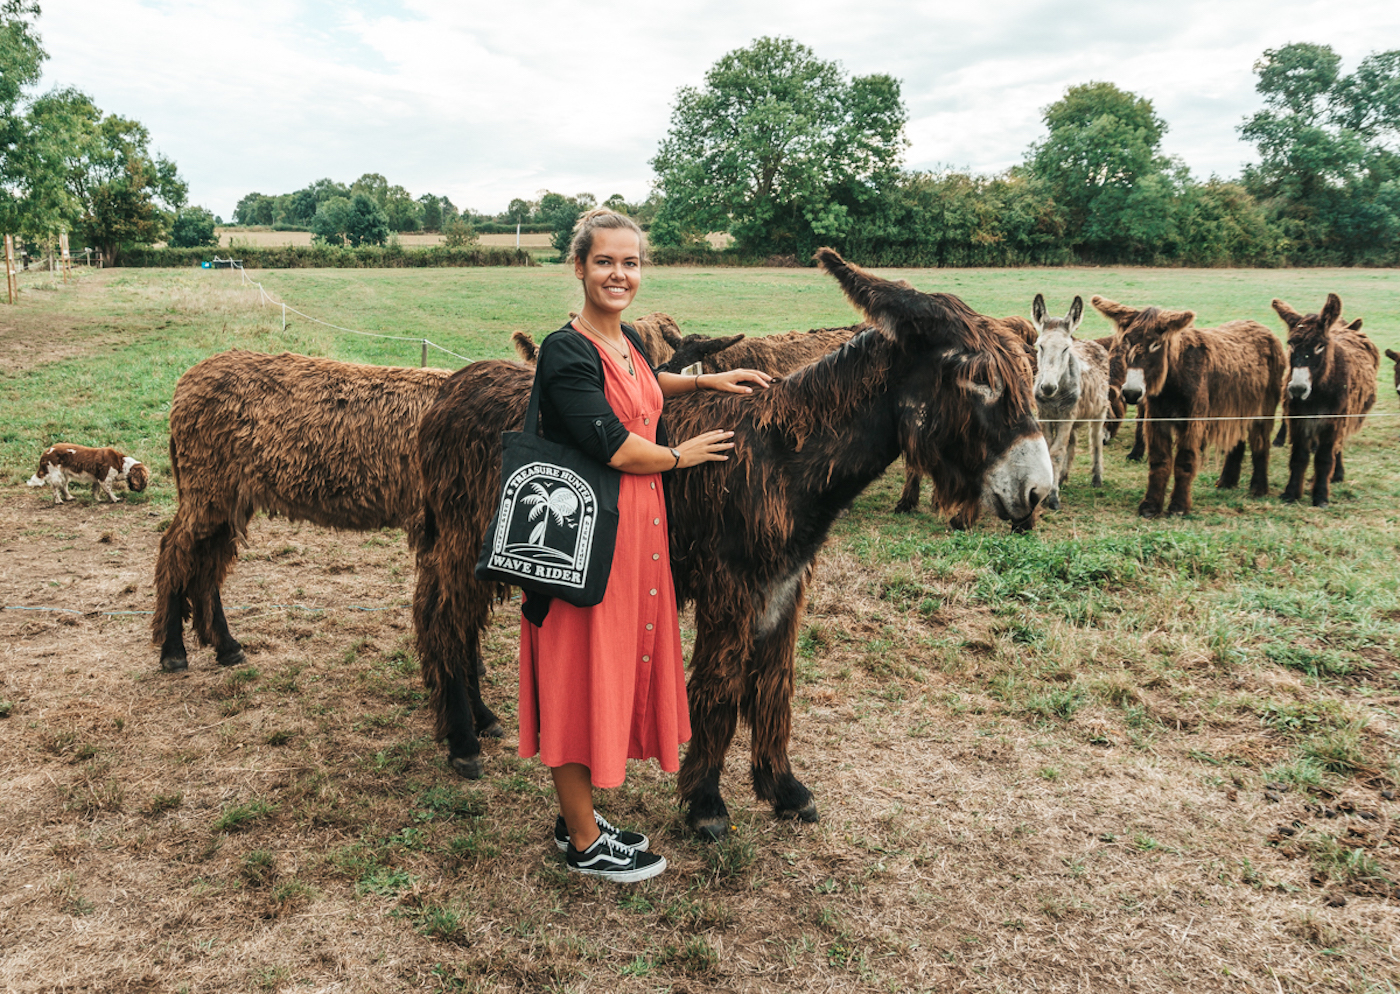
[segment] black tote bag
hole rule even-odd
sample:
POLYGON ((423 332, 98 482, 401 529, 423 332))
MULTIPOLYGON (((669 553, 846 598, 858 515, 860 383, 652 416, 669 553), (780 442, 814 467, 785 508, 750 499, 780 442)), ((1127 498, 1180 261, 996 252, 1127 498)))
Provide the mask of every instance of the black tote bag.
POLYGON ((603 599, 609 578, 618 525, 618 502, 621 474, 574 448, 538 436, 540 378, 534 381, 522 432, 503 432, 501 490, 497 511, 488 528, 475 571, 477 579, 519 586, 530 592, 556 597, 581 608, 596 605, 603 599))

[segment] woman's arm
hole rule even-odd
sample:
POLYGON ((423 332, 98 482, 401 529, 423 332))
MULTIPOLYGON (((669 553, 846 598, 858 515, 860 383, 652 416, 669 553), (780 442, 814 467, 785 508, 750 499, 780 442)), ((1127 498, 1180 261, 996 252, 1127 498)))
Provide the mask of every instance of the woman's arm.
POLYGON ((765 389, 775 378, 768 373, 751 369, 737 369, 720 373, 703 373, 698 376, 686 376, 669 373, 657 373, 657 379, 665 398, 704 389, 733 393, 753 393, 753 387, 743 385, 749 383, 765 389))
POLYGON ((727 451, 733 449, 732 431, 712 430, 693 437, 670 448, 650 442, 635 433, 630 433, 608 463, 610 467, 625 473, 642 475, 668 471, 677 468, 685 468, 709 461, 724 461, 728 459, 727 451))

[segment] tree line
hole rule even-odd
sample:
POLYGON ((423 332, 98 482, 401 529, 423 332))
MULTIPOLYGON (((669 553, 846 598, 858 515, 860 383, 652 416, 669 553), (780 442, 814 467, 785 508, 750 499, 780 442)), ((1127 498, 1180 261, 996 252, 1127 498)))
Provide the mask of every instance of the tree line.
POLYGON ((901 169, 907 117, 897 80, 885 75, 852 77, 791 39, 763 38, 716 61, 701 86, 679 90, 668 131, 654 159, 656 212, 650 228, 652 244, 704 252, 707 233, 727 230, 735 239, 733 254, 805 258, 825 243, 869 264, 921 266, 1107 263, 1198 265, 1392 265, 1400 263, 1400 50, 1371 54, 1348 75, 1328 45, 1301 43, 1266 50, 1254 66, 1263 107, 1238 126, 1241 137, 1257 146, 1260 161, 1233 178, 1200 178, 1160 149, 1168 127, 1148 99, 1102 81, 1073 86, 1042 113, 1047 134, 1031 145, 1024 161, 998 175, 901 169))

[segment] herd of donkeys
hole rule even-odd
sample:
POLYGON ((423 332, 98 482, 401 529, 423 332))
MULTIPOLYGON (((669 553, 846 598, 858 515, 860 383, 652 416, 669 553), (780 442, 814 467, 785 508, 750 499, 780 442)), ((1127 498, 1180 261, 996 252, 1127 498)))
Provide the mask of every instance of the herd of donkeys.
MULTIPOLYGON (((1198 329, 1192 311, 1133 307, 1095 296, 1090 303, 1116 327, 1113 335, 1093 341, 1075 337, 1084 309, 1078 296, 1061 319, 1036 295, 1030 319, 980 316, 955 297, 880 279, 824 249, 817 256, 864 320, 851 326, 758 337, 684 335, 667 314, 651 314, 634 322, 654 367, 668 371, 756 368, 781 376, 772 389, 753 396, 690 394, 668 401, 667 418, 674 438, 719 425, 736 430, 735 457, 668 482, 671 556, 679 599, 695 603, 697 634, 690 679, 693 737, 678 784, 693 829, 719 838, 729 827, 718 778, 738 720, 751 727, 753 789, 780 815, 815 820, 817 807, 788 762, 792 655, 812 561, 836 515, 901 456, 907 477, 897 510, 914 510, 923 478, 954 527, 966 527, 987 510, 1024 532, 1057 500, 1073 463, 1076 430, 1085 426, 1095 487, 1102 484, 1103 446, 1137 405, 1135 458, 1148 458, 1148 484, 1138 512, 1147 517, 1168 513, 1189 513, 1192 483, 1207 447, 1225 454, 1219 487, 1237 486, 1247 448, 1252 460, 1250 494, 1266 496, 1270 447, 1292 443, 1284 501, 1299 501, 1311 462, 1313 504, 1326 505, 1331 482, 1344 478, 1343 446, 1375 402, 1380 353, 1331 293, 1318 313, 1302 314, 1279 299, 1271 303, 1287 328, 1287 345, 1260 323, 1246 319, 1198 329)), ((229 351, 201 361, 179 379, 170 413, 170 460, 180 502, 159 548, 153 633, 166 672, 188 667, 184 622, 224 666, 246 658, 227 625, 219 590, 258 510, 346 530, 403 527, 418 561, 413 609, 417 651, 439 739, 458 774, 481 776, 481 737, 502 735, 500 723, 481 697, 481 628, 506 591, 475 579, 473 567, 499 491, 500 433, 519 429, 533 376, 534 342, 517 332, 518 362, 486 359, 456 371, 365 366, 306 356, 229 351)), ((50 485, 61 503, 71 480, 90 482, 115 501, 113 482, 144 489, 146 468, 121 452, 58 443, 45 450, 31 486, 50 485)))

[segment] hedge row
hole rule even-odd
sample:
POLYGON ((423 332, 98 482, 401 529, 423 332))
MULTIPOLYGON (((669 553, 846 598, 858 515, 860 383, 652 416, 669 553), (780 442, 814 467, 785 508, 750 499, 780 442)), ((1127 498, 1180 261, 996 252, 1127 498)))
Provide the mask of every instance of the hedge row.
POLYGON ((248 269, 472 267, 485 266, 534 266, 538 264, 527 251, 503 247, 479 247, 449 248, 442 246, 407 248, 400 246, 363 246, 356 248, 318 244, 307 246, 275 246, 212 250, 208 248, 156 248, 140 247, 123 250, 119 258, 119 265, 133 267, 180 267, 199 266, 215 257, 227 258, 230 253, 248 269))
MULTIPOLYGON (((472 225, 473 229, 479 234, 516 234, 516 226, 510 223, 488 222, 479 222, 472 225)), ((519 229, 522 234, 529 233, 552 233, 554 229, 548 223, 525 223, 520 225, 519 229)))

